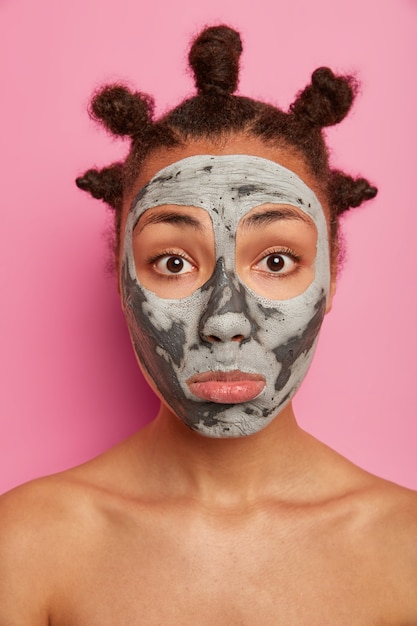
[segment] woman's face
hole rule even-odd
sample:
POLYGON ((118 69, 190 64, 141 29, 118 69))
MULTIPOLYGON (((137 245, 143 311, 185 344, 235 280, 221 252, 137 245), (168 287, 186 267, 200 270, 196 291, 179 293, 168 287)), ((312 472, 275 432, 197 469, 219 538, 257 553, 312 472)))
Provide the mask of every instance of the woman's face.
POLYGON ((259 140, 235 137, 220 145, 201 141, 180 149, 161 151, 150 156, 139 179, 139 191, 123 219, 120 286, 128 326, 139 363, 166 405, 193 430, 212 437, 235 437, 257 432, 272 420, 292 398, 309 366, 323 318, 330 305, 332 286, 326 216, 313 188, 314 181, 301 161, 285 150, 264 146, 259 140))

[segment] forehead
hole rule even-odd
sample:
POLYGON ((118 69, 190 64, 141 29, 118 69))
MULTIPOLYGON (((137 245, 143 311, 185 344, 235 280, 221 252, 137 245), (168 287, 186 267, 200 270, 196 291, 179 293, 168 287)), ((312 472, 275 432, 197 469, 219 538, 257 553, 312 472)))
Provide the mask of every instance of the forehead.
POLYGON ((316 221, 323 217, 322 207, 314 193, 294 172, 271 160, 259 157, 238 154, 236 155, 199 155, 186 158, 169 165, 157 173, 139 192, 134 199, 131 207, 129 221, 135 223, 146 210, 163 205, 193 206, 202 208, 226 222, 230 221, 235 222, 254 207, 267 203, 280 204, 289 204, 298 208, 316 221))

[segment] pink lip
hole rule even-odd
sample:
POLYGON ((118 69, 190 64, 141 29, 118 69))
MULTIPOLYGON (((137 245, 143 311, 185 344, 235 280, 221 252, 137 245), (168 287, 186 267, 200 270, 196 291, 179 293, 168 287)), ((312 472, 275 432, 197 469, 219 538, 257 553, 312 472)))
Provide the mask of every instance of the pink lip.
POLYGON ((266 379, 261 375, 234 370, 229 372, 219 371, 210 371, 193 375, 186 382, 191 392, 197 397, 203 400, 226 404, 232 404, 246 402, 252 400, 259 395, 266 385, 266 379))

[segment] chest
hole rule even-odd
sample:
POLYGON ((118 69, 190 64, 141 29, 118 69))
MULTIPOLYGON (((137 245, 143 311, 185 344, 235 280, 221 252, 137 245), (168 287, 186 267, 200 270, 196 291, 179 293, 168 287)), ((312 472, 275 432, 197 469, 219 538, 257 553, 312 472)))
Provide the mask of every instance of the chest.
POLYGON ((173 626, 197 624, 201 626, 220 624, 235 626, 290 626, 334 624, 354 626, 401 623, 398 619, 396 589, 388 571, 382 571, 372 551, 358 541, 343 539, 324 525, 315 526, 299 521, 290 525, 275 521, 267 516, 245 524, 229 518, 221 524, 193 519, 183 520, 181 524, 167 517, 111 529, 80 547, 65 575, 64 591, 59 598, 57 616, 51 626, 113 626, 118 623, 173 626))

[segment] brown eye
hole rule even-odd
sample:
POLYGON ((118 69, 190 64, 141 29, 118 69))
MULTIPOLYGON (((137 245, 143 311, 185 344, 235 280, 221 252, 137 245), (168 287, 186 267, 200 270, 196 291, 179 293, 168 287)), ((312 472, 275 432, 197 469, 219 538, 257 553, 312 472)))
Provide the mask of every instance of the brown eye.
POLYGON ((268 256, 266 260, 266 264, 269 269, 274 272, 280 271, 284 268, 285 264, 285 263, 284 259, 282 255, 274 254, 269 256, 268 256))
POLYGON ((286 275, 291 273, 296 267, 298 259, 294 255, 287 252, 274 252, 276 253, 271 253, 262 258, 255 268, 269 274, 286 275))
POLYGON ((195 269, 193 265, 188 261, 180 256, 174 255, 165 255, 156 260, 154 265, 155 269, 160 273, 165 275, 176 274, 185 274, 191 272, 195 269))
POLYGON ((178 257, 170 257, 166 262, 166 267, 168 271, 174 273, 180 273, 184 266, 184 262, 182 258, 178 257))

